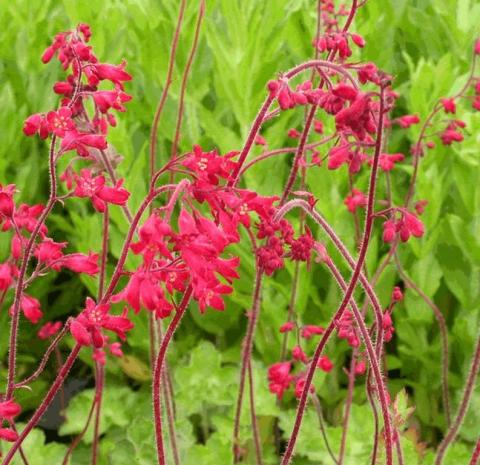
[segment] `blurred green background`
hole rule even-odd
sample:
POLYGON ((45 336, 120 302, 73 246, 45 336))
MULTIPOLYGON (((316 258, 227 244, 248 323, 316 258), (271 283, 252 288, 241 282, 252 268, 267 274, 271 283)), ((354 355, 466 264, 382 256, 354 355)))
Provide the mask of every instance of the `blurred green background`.
MULTIPOLYGON (((58 99, 50 89, 62 75, 57 62, 42 66, 39 58, 54 35, 84 21, 92 26, 94 51, 102 62, 118 63, 125 57, 134 80, 126 86, 133 99, 108 138, 124 158, 119 170, 132 194, 130 205, 135 210, 146 192, 148 175, 148 144, 151 121, 164 83, 179 0, 16 0, 3 3, 0 12, 2 39, 0 46, 0 184, 16 183, 22 202, 39 203, 48 197, 47 147, 44 141, 24 137, 21 130, 26 115, 55 108, 58 99)), ((265 95, 265 83, 284 70, 311 57, 316 18, 314 0, 208 0, 199 48, 188 85, 180 150, 187 151, 195 143, 224 152, 239 149, 265 95)), ((424 216, 426 236, 401 246, 400 255, 410 277, 437 303, 447 319, 451 349, 450 390, 454 407, 459 401, 480 319, 480 251, 479 114, 473 114, 467 100, 458 117, 467 122, 466 141, 460 145, 437 148, 422 160, 416 198, 430 201, 424 216)), ((358 15, 351 30, 364 35, 368 46, 353 60, 372 61, 395 77, 395 87, 402 95, 395 114, 417 113, 424 119, 439 97, 450 95, 461 87, 468 75, 473 41, 479 33, 480 3, 474 0, 370 0, 358 15)), ((253 278, 253 262, 246 243, 235 250, 241 257, 242 277, 223 314, 210 310, 203 316, 193 307, 170 352, 176 397, 178 434, 183 465, 214 465, 230 463, 233 409, 237 393, 239 357, 253 278)), ((432 463, 431 449, 421 461, 422 450, 435 447, 446 425, 441 409, 439 331, 430 309, 411 290, 394 314, 396 333, 387 350, 392 395, 406 386, 410 404, 416 405, 409 434, 403 438, 407 464, 432 463)), ((149 464, 155 463, 149 389, 147 318, 142 312, 125 347, 126 359, 109 361, 106 397, 103 411, 100 465, 149 464)), ((262 314, 255 343, 254 370, 265 464, 277 463, 271 430, 275 417, 288 438, 294 416, 295 400, 287 397, 279 407, 267 389, 266 368, 279 359, 281 339, 277 329, 285 321, 294 266, 289 266, 265 282, 262 314)), ((93 376, 88 354, 83 355, 83 366, 77 366, 74 375, 86 381, 86 388, 71 401, 59 431, 36 431, 24 447, 32 465, 59 464, 69 438, 82 429, 92 397, 93 376)), ((81 309, 87 292, 95 293, 96 284, 93 278, 51 274, 31 287, 31 294, 40 299, 48 319, 62 318, 81 309)), ((318 207, 353 251, 353 222, 342 202, 349 190, 345 173, 316 168, 309 172, 308 187, 319 200, 318 207)), ((80 202, 57 208, 47 224, 55 240, 68 240, 78 251, 100 250, 101 219, 80 202)), ((327 430, 335 451, 339 447, 342 409, 348 379, 342 369, 350 353, 346 344, 337 340, 326 351, 337 367, 330 375, 318 374, 315 382, 329 426, 327 430)), ((336 286, 319 266, 309 272, 302 267, 297 312, 304 323, 326 324, 340 299, 336 286)), ((189 0, 170 94, 159 129, 159 159, 168 159, 176 121, 181 76, 193 37, 198 2, 189 0)), ((362 381, 356 387, 346 465, 368 463, 374 428, 362 381)), ((289 168, 287 157, 270 159, 248 172, 244 185, 268 195, 279 192, 289 168)), ((298 445, 294 465, 332 464, 320 439, 315 413, 309 410, 298 445)), ((480 426, 480 391, 478 387, 458 444, 451 449, 445 464, 466 463, 480 426)), ((292 127, 301 127, 303 111, 290 111, 268 124, 263 133, 272 148, 292 145, 285 132, 292 127)), ((29 373, 46 345, 32 340, 32 325, 22 322, 19 375, 29 373)), ((110 256, 117 257, 127 225, 120 211, 114 210, 110 256)), ((54 370, 33 385, 33 392, 23 392, 21 400, 27 413, 40 399, 54 370)), ((407 153, 420 128, 392 134, 389 150, 407 153)), ((394 199, 402 201, 411 170, 408 162, 394 171, 394 199)), ((385 305, 399 275, 389 266, 376 288, 385 305)), ((370 273, 388 251, 379 240, 379 224, 367 259, 370 273)), ((9 301, 0 313, 0 358, 6 360, 9 301)), ((73 465, 89 464, 89 433, 73 455, 73 465)), ((252 452, 248 409, 245 404, 242 434, 247 452, 252 452)), ((8 256, 9 241, 4 234, 0 241, 0 261, 8 256)), ((357 185, 366 187, 366 177, 362 174, 357 185)), ((380 182, 380 198, 386 187, 380 182)), ((7 365, 1 364, 2 377, 7 365)))

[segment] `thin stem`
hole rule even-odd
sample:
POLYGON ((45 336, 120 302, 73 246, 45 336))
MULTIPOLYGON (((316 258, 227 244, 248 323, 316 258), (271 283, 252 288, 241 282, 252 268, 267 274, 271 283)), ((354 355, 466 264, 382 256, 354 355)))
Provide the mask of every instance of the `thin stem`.
POLYGON ((480 332, 476 343, 476 347, 472 358, 469 373, 466 382, 460 405, 457 414, 446 435, 440 444, 437 453, 435 461, 435 465, 441 465, 443 461, 445 453, 450 445, 454 440, 462 424, 466 414, 475 385, 476 378, 479 372, 480 366, 480 332))
MULTIPOLYGON (((380 153, 382 144, 384 113, 384 89, 383 85, 381 89, 380 104, 378 118, 375 150, 370 178, 367 202, 367 212, 362 242, 357 263, 338 310, 336 314, 341 316, 352 296, 361 272, 366 256, 373 227, 375 194, 380 153)), ((297 411, 294 428, 281 464, 286 465, 290 464, 306 406, 308 396, 308 392, 312 383, 317 363, 323 349, 321 341, 316 350, 309 368, 308 369, 303 392, 297 411)), ((377 379, 378 393, 381 401, 384 418, 386 457, 387 465, 393 465, 392 442, 392 428, 388 408, 388 404, 385 390, 379 387, 383 381, 379 369, 377 365, 378 374, 380 380, 377 379)))
POLYGON ((448 382, 449 376, 449 353, 448 332, 446 322, 442 312, 430 298, 408 277, 400 261, 398 254, 395 254, 395 258, 398 272, 400 276, 407 286, 416 292, 432 310, 440 330, 440 337, 442 348, 442 363, 441 378, 444 409, 447 421, 447 426, 451 426, 451 410, 449 398, 448 382))
POLYGON ((469 465, 478 465, 480 461, 480 438, 479 438, 474 449, 469 465))
POLYGON ((31 430, 35 427, 53 400, 59 389, 63 384, 81 349, 81 346, 77 344, 72 350, 58 374, 55 380, 48 391, 39 407, 37 409, 23 430, 6 455, 1 465, 9 465, 11 462, 15 454, 31 430))
POLYGON ((319 423, 319 427, 327 450, 332 460, 336 464, 338 464, 337 458, 335 456, 332 449, 327 436, 325 426, 325 420, 324 422, 322 407, 317 395, 315 393, 311 393, 311 399, 314 404, 316 410, 319 423))
POLYGON ((109 209, 107 204, 104 211, 103 216, 102 244, 102 248, 101 263, 99 275, 98 300, 96 300, 100 301, 103 295, 106 273, 106 267, 108 255, 109 228, 109 209))
POLYGON ((155 365, 152 389, 155 432, 157 451, 157 457, 159 465, 166 465, 162 431, 161 406, 160 386, 161 382, 163 368, 169 343, 172 338, 186 311, 192 295, 192 287, 190 284, 185 292, 182 300, 173 318, 168 327, 159 349, 156 360, 155 365))
POLYGON ((16 389, 28 385, 39 377, 45 368, 48 362, 49 358, 51 354, 55 349, 58 345, 61 340, 65 335, 69 328, 69 324, 70 320, 68 320, 63 327, 53 340, 43 356, 41 361, 34 373, 27 378, 20 382, 16 383, 14 387, 16 389))
POLYGON ((149 152, 150 170, 150 181, 154 177, 156 161, 156 153, 158 137, 158 129, 162 112, 165 104, 172 81, 172 77, 177 48, 186 5, 186 0, 181 0, 176 26, 171 45, 170 52, 167 74, 165 84, 157 107, 155 113, 152 125, 150 137, 150 148, 149 152))
POLYGON ((181 84, 179 104, 177 112, 177 119, 174 138, 172 148, 171 159, 175 160, 177 156, 178 144, 179 143, 181 126, 183 118, 186 87, 192 64, 196 53, 202 21, 205 13, 205 0, 200 0, 199 8, 192 46, 190 52, 183 75, 181 84))
POLYGON ((249 359, 248 364, 249 393, 250 406, 250 410, 252 430, 252 434, 254 442, 256 463, 258 465, 262 465, 262 453, 261 440, 257 422, 255 405, 254 384, 251 362, 249 359))
POLYGON ((51 141, 49 154, 50 195, 46 206, 36 223, 24 251, 16 287, 12 313, 10 334, 8 371, 6 395, 6 400, 11 399, 15 388, 16 358, 18 331, 20 311, 20 303, 23 291, 27 268, 31 257, 37 236, 47 217, 56 203, 57 187, 55 159, 55 152, 56 136, 54 135, 51 141))
POLYGON ((356 362, 355 358, 358 352, 357 348, 355 348, 352 353, 352 357, 348 374, 348 391, 346 400, 345 405, 345 409, 343 423, 341 442, 339 455, 338 462, 339 465, 343 464, 344 457, 350 417, 351 407, 353 399, 353 394, 355 382, 355 368, 356 362))
POLYGON ((95 415, 94 428, 92 448, 92 459, 91 464, 96 465, 97 463, 99 442, 100 430, 101 410, 103 394, 105 377, 104 366, 100 363, 96 361, 96 381, 95 400, 96 404, 95 415))
POLYGON ((258 319, 261 306, 261 291, 263 272, 260 266, 257 263, 256 271, 254 291, 252 298, 252 309, 249 315, 246 335, 242 344, 242 355, 240 373, 239 389, 238 393, 234 423, 233 442, 233 449, 234 463, 240 462, 240 426, 241 414, 248 364, 250 363, 253 345, 253 339, 258 319))
POLYGON ((80 442, 84 436, 90 425, 91 420, 92 420, 95 409, 96 403, 96 397, 94 394, 92 402, 87 418, 86 422, 82 430, 75 438, 70 445, 65 455, 63 460, 62 465, 68 465, 69 459, 74 450, 80 442))

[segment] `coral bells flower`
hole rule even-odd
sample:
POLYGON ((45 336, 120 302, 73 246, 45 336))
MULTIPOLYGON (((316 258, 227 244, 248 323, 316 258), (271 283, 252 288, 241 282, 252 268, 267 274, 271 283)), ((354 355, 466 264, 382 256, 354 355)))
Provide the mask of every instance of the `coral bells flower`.
POLYGON ((18 435, 14 430, 7 428, 0 428, 0 439, 2 439, 8 442, 14 442, 18 439, 18 435))
POLYGON ((9 421, 12 421, 14 417, 18 416, 21 412, 21 408, 19 404, 10 399, 11 400, 0 402, 0 418, 5 419, 9 421))
POLYGON ((404 115, 404 116, 397 118, 394 122, 398 123, 399 124, 401 128, 406 129, 420 122, 420 118, 416 115, 404 115))
POLYGON ((50 132, 49 124, 46 119, 42 114, 37 113, 30 116, 24 121, 23 131, 26 136, 32 136, 38 133, 41 139, 46 139, 50 132))
MULTIPOLYGON (((395 163, 399 162, 404 160, 405 156, 401 153, 389 154, 384 153, 380 155, 379 160, 379 166, 384 172, 390 171, 395 167, 395 163)), ((373 164, 373 159, 369 160, 369 165, 373 164)))
POLYGON ((8 263, 4 263, 0 264, 0 291, 4 291, 8 289, 12 283, 13 282, 13 278, 15 274, 15 267, 9 263, 7 262, 8 263))
POLYGON ((318 362, 317 367, 321 369, 323 371, 328 373, 329 372, 333 369, 334 365, 328 357, 329 356, 321 356, 318 362))
POLYGON ((365 208, 367 204, 367 198, 365 194, 359 190, 353 187, 351 194, 345 198, 344 204, 348 207, 347 208, 349 212, 353 213, 359 208, 365 208))
POLYGON ((395 286, 392 292, 392 297, 391 297, 393 302, 398 302, 403 300, 403 293, 400 287, 396 286, 395 286))
POLYGON ((456 111, 456 104, 454 99, 452 98, 441 98, 440 101, 443 107, 446 114, 450 113, 455 115, 456 111))
POLYGON ((290 385, 294 378, 290 373, 291 367, 291 362, 279 362, 269 367, 268 372, 269 388, 270 392, 277 395, 278 399, 282 399, 284 391, 288 389, 290 385))
POLYGON ((280 333, 284 333, 291 332, 295 327, 295 323, 290 321, 285 323, 279 328, 280 333))
POLYGON ((316 335, 320 335, 324 333, 325 331, 324 327, 313 325, 306 325, 302 328, 301 333, 301 337, 306 338, 304 339, 309 339, 316 335))
POLYGON ((127 110, 123 104, 131 100, 133 98, 124 92, 120 91, 97 91, 93 93, 93 98, 100 112, 105 113, 111 108, 112 108, 120 112, 124 112, 127 110))
POLYGON ((120 65, 115 66, 110 64, 94 64, 94 73, 99 80, 109 80, 115 84, 121 89, 123 89, 122 81, 129 81, 133 78, 130 74, 125 71, 126 63, 124 60, 120 65))
POLYGON ((292 350, 292 356, 294 360, 300 361, 307 364, 308 358, 307 356, 300 346, 295 346, 292 350))
POLYGON ((58 321, 56 322, 48 322, 40 328, 40 329, 37 334, 40 339, 44 340, 49 338, 53 336, 62 328, 63 324, 62 322, 58 321))
POLYGON ((74 150, 82 157, 89 157, 90 153, 89 148, 95 148, 99 150, 105 150, 107 146, 106 138, 102 135, 96 134, 80 133, 75 130, 67 131, 62 141, 61 148, 63 152, 74 150))
POLYGON ((358 139, 362 141, 366 138, 367 133, 374 133, 376 128, 374 121, 371 114, 372 108, 370 97, 363 95, 359 95, 357 98, 349 107, 345 108, 336 114, 335 120, 338 131, 349 131, 358 139))
POLYGON ((105 185, 105 179, 102 175, 93 177, 90 170, 86 169, 83 169, 80 176, 76 175, 75 177, 76 187, 73 194, 82 198, 90 198, 95 209, 100 212, 104 212, 106 207, 106 203, 110 203, 118 205, 125 205, 130 195, 128 191, 121 187, 121 180, 113 187, 109 187, 105 185))
POLYGON ((13 199, 13 195, 15 191, 15 185, 10 185, 3 187, 0 183, 0 220, 2 215, 8 218, 11 218, 14 212, 14 208, 15 208, 13 199))
POLYGON ((290 246, 290 251, 289 255, 293 261, 302 261, 309 262, 311 255, 312 250, 315 242, 313 238, 310 230, 306 227, 306 233, 301 235, 298 239, 291 241, 290 246))
POLYGON ((57 111, 53 111, 48 113, 46 118, 49 125, 49 129, 57 136, 63 138, 67 131, 71 131, 75 129, 75 124, 71 118, 72 114, 72 110, 67 107, 62 107, 57 111))
POLYGON ((63 256, 62 249, 66 247, 67 243, 66 242, 60 243, 55 242, 51 239, 47 238, 40 243, 35 250, 34 254, 40 263, 50 266, 57 271, 61 268, 58 262, 63 256))
MULTIPOLYGON (((43 313, 41 310, 40 303, 37 299, 26 294, 22 294, 20 301, 20 307, 22 310, 24 315, 32 324, 36 324, 43 317, 43 313)), ((13 305, 10 310, 10 314, 12 314, 13 305)))
MULTIPOLYGON (((295 390, 294 394, 297 399, 300 399, 303 393, 305 386, 306 381, 304 376, 301 376, 301 377, 297 379, 295 386, 295 390)), ((310 393, 314 393, 315 392, 314 387, 312 384, 310 387, 310 393)))
POLYGON ((360 342, 358 338, 354 327, 353 316, 349 310, 345 310, 340 319, 336 321, 336 324, 338 332, 338 337, 341 339, 346 339, 349 345, 354 348, 359 346, 360 342))
POLYGON ((127 317, 127 312, 125 309, 122 316, 114 316, 109 314, 110 304, 105 304, 97 305, 91 298, 87 298, 86 303, 86 307, 72 322, 70 326, 70 332, 78 344, 86 346, 92 345, 98 349, 103 347, 106 342, 106 338, 103 334, 104 329, 113 332, 123 340, 126 338, 126 333, 132 329, 133 325, 127 317))
POLYGON ((393 322, 391 316, 391 312, 387 311, 383 314, 382 327, 383 325, 384 334, 384 338, 385 342, 388 342, 392 339, 394 331, 393 322))
POLYGON ((89 275, 93 275, 97 274, 99 270, 98 263, 99 254, 90 253, 87 255, 79 253, 75 253, 66 255, 61 259, 60 264, 74 272, 79 273, 84 273, 89 275))

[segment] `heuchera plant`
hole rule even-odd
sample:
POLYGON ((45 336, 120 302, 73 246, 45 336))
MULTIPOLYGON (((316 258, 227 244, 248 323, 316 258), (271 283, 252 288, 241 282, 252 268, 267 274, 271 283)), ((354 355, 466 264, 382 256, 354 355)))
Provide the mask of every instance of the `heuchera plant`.
MULTIPOLYGON (((159 342, 151 330, 153 376, 152 393, 158 464, 165 465, 161 395, 165 391, 171 445, 175 462, 180 464, 176 443, 171 389, 161 390, 167 380, 165 358, 174 333, 193 300, 200 312, 228 310, 223 297, 233 292, 233 282, 239 278, 240 258, 232 253, 230 246, 246 238, 255 257, 256 273, 240 365, 240 379, 232 446, 235 463, 242 461, 243 451, 240 435, 240 421, 247 375, 251 381, 252 348, 261 308, 262 283, 289 261, 296 262, 291 304, 279 331, 284 337, 279 361, 268 368, 268 388, 280 403, 285 392, 291 390, 299 402, 293 430, 282 456, 281 465, 290 465, 309 398, 318 403, 312 381, 317 370, 328 373, 335 367, 325 351, 327 342, 335 335, 350 345, 353 354, 347 371, 349 382, 340 452, 328 449, 337 465, 344 461, 353 389, 358 377, 363 377, 376 423, 376 434, 372 441, 372 465, 384 455, 385 464, 403 463, 396 408, 389 395, 387 374, 383 369, 384 351, 394 332, 393 310, 408 288, 422 296, 435 313, 442 337, 443 351, 442 377, 444 410, 449 428, 438 450, 436 465, 441 464, 447 447, 454 439, 464 418, 480 363, 480 339, 477 345, 459 412, 450 411, 448 384, 448 345, 443 314, 405 274, 397 251, 401 244, 426 234, 421 218, 428 201, 414 197, 421 158, 438 143, 449 145, 463 141, 466 123, 456 118, 457 105, 463 97, 471 98, 473 110, 480 110, 480 80, 475 77, 475 61, 480 52, 480 40, 474 46, 472 73, 458 94, 440 99, 424 122, 416 115, 391 116, 399 95, 392 88, 394 78, 373 64, 351 60, 352 49, 366 47, 364 38, 349 31, 354 17, 366 1, 336 8, 331 0, 320 0, 313 58, 277 75, 266 84, 264 101, 240 150, 220 155, 216 149, 194 146, 189 153, 178 153, 186 83, 196 51, 205 5, 200 2, 194 40, 182 83, 180 105, 171 159, 162 167, 157 167, 157 132, 169 88, 185 6, 182 0, 171 50, 167 80, 152 124, 149 191, 134 213, 130 211, 128 181, 119 178, 108 148, 108 132, 133 97, 125 90, 131 78, 125 62, 114 64, 101 63, 89 44, 91 33, 89 26, 81 23, 75 30, 59 33, 41 57, 45 65, 57 58, 66 74, 64 81, 54 83, 53 91, 61 97, 57 108, 27 117, 22 132, 49 141, 48 163, 50 179, 50 197, 45 205, 18 204, 15 185, 0 186, 0 224, 3 233, 10 233, 11 257, 0 265, 0 300, 13 291, 7 383, 0 402, 0 439, 12 443, 1 464, 9 465, 58 392, 81 351, 89 351, 95 363, 96 392, 88 422, 96 412, 91 463, 97 462, 101 402, 104 383, 104 367, 110 356, 122 357, 122 346, 141 311, 147 312, 153 329, 156 320, 167 320, 168 326, 159 342), (29 377, 18 381, 16 369, 17 341, 21 314, 34 325, 44 318, 40 303, 28 290, 34 280, 63 269, 98 277, 98 294, 87 298, 83 310, 64 321, 44 321, 37 337, 51 342, 37 369, 29 377), (298 268, 303 261, 308 267, 325 266, 343 295, 327 326, 301 325, 293 312, 298 284, 298 268), (342 170, 348 177, 351 189, 344 202, 354 221, 357 250, 353 254, 321 213, 322 202, 305 189, 306 171, 342 170), (48 217, 59 204, 67 209, 71 201, 87 203, 103 218, 103 248, 85 255, 72 250, 67 240, 59 243, 49 236, 48 217), (69 333, 76 342, 44 398, 20 433, 14 425, 22 407, 15 401, 15 392, 40 377, 51 354, 69 333), (252 166, 268 158, 294 152, 290 173, 282 191, 274 197, 240 187, 243 174, 252 166), (305 112, 303 127, 288 130, 288 137, 297 141, 296 147, 269 150, 261 131, 265 122, 291 111, 305 112), (130 225, 118 260, 113 262, 113 274, 107 275, 110 209, 121 208, 130 225), (385 198, 377 197, 377 181, 390 178, 401 163, 413 164, 413 172, 403 202, 395 203, 389 186, 385 198), (389 153, 388 135, 397 127, 401 130, 420 123, 422 130, 410 153, 389 153), (372 277, 367 275, 364 265, 374 227, 379 228, 389 253, 372 277), (396 265, 401 283, 393 288, 389 305, 383 309, 375 292, 375 285, 389 263, 396 265), (344 278, 330 253, 334 249, 351 269, 351 276, 344 278), (368 189, 364 192, 354 183, 359 172, 369 172, 368 189), (128 270, 126 260, 129 253, 139 256, 139 267, 128 270), (253 144, 263 147, 261 155, 248 159, 253 144), (367 298, 361 306, 357 299, 356 288, 360 287, 367 298), (65 171, 57 172, 58 161, 68 158, 65 171), (295 346, 288 350, 287 337, 296 334, 295 346), (315 351, 307 351, 305 340, 315 340, 315 351), (296 228, 287 218, 294 213, 300 220, 296 228), (317 231, 323 232, 326 242, 317 239, 317 231)), ((257 465, 263 463, 253 397, 251 418, 257 465)), ((478 463, 478 444, 470 463, 478 463)), ((75 442, 64 459, 67 463, 75 442)))

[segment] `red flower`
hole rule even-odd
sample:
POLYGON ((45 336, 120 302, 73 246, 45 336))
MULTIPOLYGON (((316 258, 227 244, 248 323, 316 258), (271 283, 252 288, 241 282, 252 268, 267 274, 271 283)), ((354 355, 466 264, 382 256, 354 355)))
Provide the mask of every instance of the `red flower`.
POLYGON ((21 409, 20 405, 15 402, 11 399, 7 401, 0 402, 0 418, 5 419, 9 421, 12 421, 14 417, 18 416, 20 414, 21 410, 21 409))
POLYGON ((371 110, 372 112, 370 97, 363 95, 359 95, 355 101, 348 107, 338 112, 335 117, 336 126, 338 131, 349 131, 355 135, 360 140, 364 140, 367 133, 375 133, 375 124, 371 115, 371 110))
POLYGON ((403 293, 400 287, 396 286, 395 286, 392 292, 392 301, 394 302, 398 302, 402 300, 403 300, 403 293))
POLYGON ((105 113, 111 108, 113 108, 121 112, 127 111, 123 103, 130 101, 132 97, 124 92, 114 90, 116 91, 97 91, 93 93, 93 98, 100 112, 105 113))
POLYGON ((63 324, 62 322, 58 321, 56 322, 48 322, 40 328, 40 329, 37 334, 40 339, 44 340, 49 338, 53 336, 62 328, 63 324))
POLYGON ((71 118, 72 114, 72 110, 67 107, 62 107, 57 111, 53 111, 48 113, 46 118, 49 125, 49 130, 59 137, 64 138, 67 131, 71 131, 75 129, 75 123, 71 118))
POLYGON ((7 428, 0 428, 0 439, 2 439, 9 442, 14 442, 18 439, 18 435, 14 430, 7 428))
POLYGON ((164 318, 168 317, 173 309, 172 304, 166 300, 163 289, 160 285, 158 280, 153 273, 149 273, 142 270, 138 270, 132 274, 126 287, 118 294, 114 297, 113 301, 116 302, 120 300, 124 300, 134 309, 135 313, 139 312, 142 306, 156 314, 157 318, 164 318))
POLYGON ((100 80, 110 80, 115 84, 121 89, 123 88, 122 81, 130 81, 133 77, 125 71, 126 62, 124 61, 119 65, 115 66, 110 64, 98 64, 98 63, 94 65, 94 72, 96 76, 100 80))
POLYGON ((304 351, 302 350, 300 346, 295 346, 292 350, 292 356, 294 360, 300 361, 307 364, 308 358, 304 351))
POLYGON ((398 118, 394 121, 397 123, 403 128, 405 129, 410 127, 411 126, 420 122, 420 118, 416 115, 405 115, 403 116, 398 118))
POLYGON ((357 189, 353 188, 351 194, 347 196, 344 202, 350 212, 353 213, 355 212, 357 208, 365 208, 367 204, 367 198, 364 193, 357 189))
POLYGON ((8 218, 11 218, 13 214, 15 206, 14 204, 13 197, 15 190, 15 185, 8 185, 4 187, 0 183, 0 219, 2 215, 8 218))
POLYGON ((67 243, 65 242, 61 243, 57 243, 49 238, 45 238, 36 248, 34 254, 37 258, 39 262, 44 264, 58 271, 60 269, 60 265, 58 262, 63 256, 62 249, 66 247, 67 243))
POLYGON ((321 356, 318 362, 317 367, 321 369, 322 371, 326 372, 330 372, 333 368, 334 366, 330 359, 329 360, 328 356, 321 356))
MULTIPOLYGON (((20 306, 23 312, 25 317, 33 324, 38 323, 43 316, 43 314, 40 307, 40 303, 37 299, 26 294, 22 294, 20 301, 20 306)), ((11 306, 10 313, 11 313, 13 309, 11 306)))
POLYGON ((99 350, 105 345, 107 337, 102 334, 104 329, 113 332, 123 340, 127 337, 125 333, 132 329, 133 325, 130 320, 126 317, 127 313, 125 309, 121 316, 114 316, 109 314, 110 305, 106 304, 98 305, 90 298, 86 298, 86 308, 71 322, 70 329, 72 335, 78 344, 87 346, 92 345, 99 350))
MULTIPOLYGON (((295 387, 295 398, 300 399, 303 393, 306 381, 304 376, 301 376, 301 377, 297 379, 295 387)), ((312 384, 310 387, 310 393, 314 393, 315 392, 314 387, 312 384)))
POLYGON ((15 271, 15 267, 9 263, 7 262, 8 263, 4 263, 0 264, 0 291, 4 291, 8 289, 12 283, 15 271))
POLYGON ((90 153, 88 147, 95 148, 99 150, 105 150, 107 146, 106 138, 102 135, 94 134, 85 134, 79 133, 75 130, 70 131, 66 132, 61 144, 61 148, 64 152, 72 150, 76 150, 79 155, 85 157, 89 157, 90 153))
POLYGON ((41 114, 37 113, 30 116, 24 121, 23 131, 26 136, 32 136, 38 132, 42 139, 46 139, 49 134, 49 125, 45 117, 41 114))
POLYGON ((450 127, 448 127, 441 135, 441 140, 444 145, 450 145, 454 142, 461 142, 465 139, 464 138, 462 134, 456 130, 450 127))
POLYGON ((69 269, 74 272, 79 273, 84 273, 89 275, 93 275, 97 274, 99 270, 98 263, 99 254, 90 253, 86 255, 79 253, 69 254, 64 256, 61 261, 61 265, 69 269))
POLYGON ((299 138, 301 134, 300 133, 297 129, 293 128, 291 128, 288 132, 288 137, 293 138, 299 138))
POLYGON ((301 332, 301 336, 306 339, 310 339, 311 338, 315 335, 319 335, 323 334, 325 330, 323 327, 314 325, 306 325, 302 328, 301 332))
POLYGON ((444 108, 445 113, 448 114, 448 113, 455 114, 456 112, 456 104, 454 99, 452 98, 441 98, 440 101, 444 108))
POLYGON ((292 331, 295 327, 295 323, 293 322, 286 322, 279 328, 280 333, 284 333, 292 331))
POLYGON ((277 395, 278 399, 281 399, 285 390, 289 388, 290 384, 294 379, 292 375, 290 375, 291 366, 291 362, 279 362, 269 367, 268 372, 269 387, 269 391, 277 395))
POLYGON ((94 177, 92 177, 91 171, 87 169, 83 169, 80 176, 76 175, 75 180, 77 185, 74 191, 74 195, 83 198, 90 198, 95 209, 100 212, 105 211, 105 202, 124 206, 130 195, 126 190, 121 187, 122 181, 117 182, 116 186, 112 187, 105 186, 105 179, 102 175, 94 177))
MULTIPOLYGON (((384 172, 390 171, 395 167, 395 163, 402 161, 405 157, 402 153, 400 153, 388 154, 384 153, 379 156, 379 166, 384 172)), ((371 159, 370 158, 369 163, 371 165, 373 164, 373 160, 371 159)))

